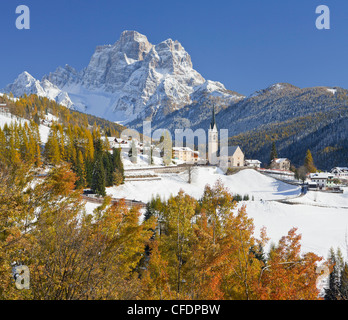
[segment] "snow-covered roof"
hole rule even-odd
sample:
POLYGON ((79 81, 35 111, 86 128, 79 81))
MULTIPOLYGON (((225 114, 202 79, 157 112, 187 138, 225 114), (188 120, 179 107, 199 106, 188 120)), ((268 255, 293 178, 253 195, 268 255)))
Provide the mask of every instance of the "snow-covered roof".
POLYGON ((285 161, 289 161, 288 160, 287 158, 277 158, 273 160, 277 163, 280 163, 285 161))
POLYGON ((252 164, 261 164, 261 161, 257 160, 245 160, 245 162, 252 164))
POLYGON ((194 152, 191 148, 187 147, 173 147, 173 150, 176 151, 183 151, 194 152))
POLYGON ((311 179, 328 179, 334 176, 330 173, 324 172, 320 172, 322 173, 311 173, 310 176, 311 179))
POLYGON ((332 169, 331 172, 337 171, 338 172, 348 172, 348 167, 336 167, 332 169))

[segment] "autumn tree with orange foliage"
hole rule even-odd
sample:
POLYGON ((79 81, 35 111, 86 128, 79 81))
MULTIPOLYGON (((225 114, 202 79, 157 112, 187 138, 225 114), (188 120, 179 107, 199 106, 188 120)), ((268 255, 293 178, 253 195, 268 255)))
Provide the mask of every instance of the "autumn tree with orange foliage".
POLYGON ((260 299, 275 300, 314 300, 318 299, 319 293, 316 284, 318 276, 316 271, 317 265, 322 259, 313 253, 307 253, 301 256, 301 235, 296 233, 298 229, 294 228, 289 231, 288 235, 281 238, 278 245, 271 250, 267 264, 261 271, 260 276, 260 299))

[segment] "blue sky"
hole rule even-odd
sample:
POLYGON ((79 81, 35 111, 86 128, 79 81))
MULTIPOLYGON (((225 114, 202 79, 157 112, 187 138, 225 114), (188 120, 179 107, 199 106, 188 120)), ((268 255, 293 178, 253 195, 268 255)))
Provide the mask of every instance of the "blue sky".
POLYGON ((161 0, 134 0, 130 1, 104 0, 93 1, 89 0, 0 0, 0 88, 13 81, 24 69, 40 80, 43 75, 55 70, 57 66, 68 64, 79 70, 86 66, 97 45, 110 44, 116 42, 123 30, 136 30, 146 35, 151 43, 156 44, 168 38, 180 41, 190 55, 195 69, 208 79, 222 82, 227 88, 247 95, 278 82, 288 82, 300 87, 319 86, 319 85, 348 87, 348 2, 343 0, 219 0, 177 0, 173 1, 161 0), (31 11, 31 30, 17 30, 15 26, 16 15, 15 10, 19 4, 27 5, 31 11), (319 31, 315 26, 316 15, 315 8, 322 4, 329 6, 331 13, 331 29, 319 31))

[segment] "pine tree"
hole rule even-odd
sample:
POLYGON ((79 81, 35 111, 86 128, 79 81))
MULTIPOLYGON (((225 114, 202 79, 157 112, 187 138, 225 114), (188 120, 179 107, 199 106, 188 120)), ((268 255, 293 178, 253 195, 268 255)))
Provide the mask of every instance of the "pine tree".
POLYGON ((333 265, 333 269, 329 277, 329 288, 325 290, 325 299, 328 300, 337 300, 337 299, 339 295, 339 271, 337 267, 336 255, 334 249, 330 247, 329 256, 329 260, 332 265, 333 265))
POLYGON ((270 156, 270 162, 271 164, 273 160, 277 158, 278 158, 278 154, 275 142, 273 142, 272 145, 270 156))
POLYGON ((96 194, 101 196, 105 196, 106 195, 105 184, 105 173, 103 165, 102 159, 103 158, 99 157, 95 160, 93 170, 92 179, 91 190, 96 194))
POLYGON ((154 165, 153 151, 153 147, 151 145, 150 148, 150 158, 151 156, 150 163, 152 165, 154 165))
MULTIPOLYGON (((102 157, 104 149, 103 148, 103 144, 100 138, 99 138, 95 140, 94 141, 94 156, 95 158, 102 157)), ((94 134, 96 134, 95 132, 94 134)))
POLYGON ((118 170, 122 176, 122 179, 124 179, 124 168, 123 163, 121 157, 121 149, 119 148, 120 149, 113 148, 112 159, 113 164, 113 168, 118 170))
POLYGON ((344 261, 344 259, 340 248, 337 249, 336 254, 333 248, 330 248, 329 255, 328 259, 333 267, 332 271, 329 277, 329 288, 325 290, 325 300, 348 300, 348 294, 347 296, 348 290, 348 269, 347 265, 344 261))
POLYGON ((138 153, 135 141, 133 140, 132 139, 131 146, 131 147, 128 153, 128 157, 129 157, 132 163, 136 164, 137 162, 137 153, 138 153))
POLYGON ((341 279, 340 288, 341 298, 344 300, 348 300, 348 264, 346 263, 344 263, 344 265, 342 269, 341 275, 341 279))
POLYGON ((105 175, 105 183, 106 187, 110 187, 113 185, 114 173, 115 171, 113 167, 112 155, 108 152, 104 152, 103 155, 103 164, 105 175))

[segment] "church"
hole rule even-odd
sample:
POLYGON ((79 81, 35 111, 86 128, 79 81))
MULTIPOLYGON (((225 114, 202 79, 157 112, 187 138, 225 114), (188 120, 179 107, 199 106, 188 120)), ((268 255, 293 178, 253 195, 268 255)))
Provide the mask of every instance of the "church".
POLYGON ((219 135, 216 121, 215 112, 215 105, 212 112, 212 120, 209 127, 208 132, 208 164, 217 164, 219 160, 227 161, 225 162, 228 163, 228 167, 244 167, 244 154, 239 146, 228 146, 226 151, 225 148, 227 147, 223 147, 220 151, 219 140, 219 135), (226 157, 227 154, 227 159, 222 157, 226 157))

